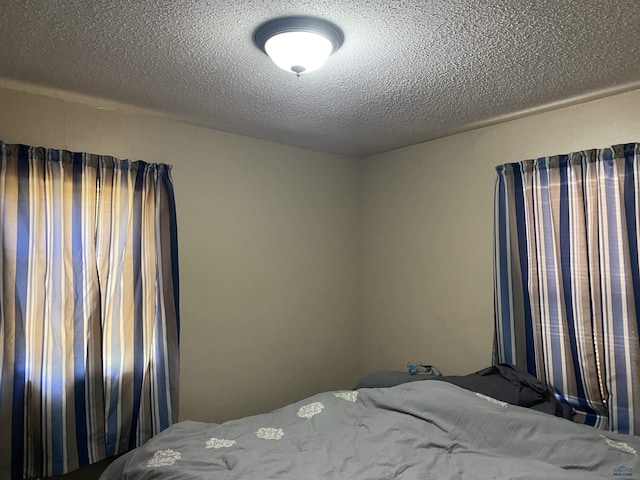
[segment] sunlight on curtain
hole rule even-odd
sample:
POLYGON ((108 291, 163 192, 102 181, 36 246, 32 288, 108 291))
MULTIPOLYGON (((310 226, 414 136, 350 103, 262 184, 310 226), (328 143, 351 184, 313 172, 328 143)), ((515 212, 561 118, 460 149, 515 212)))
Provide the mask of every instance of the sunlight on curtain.
POLYGON ((175 206, 169 166, 121 160, 110 157, 0 143, 0 225, 2 232, 0 263, 0 425, 7 426, 0 441, 0 478, 33 477, 64 473, 136 447, 177 420, 178 390, 178 275, 175 206))
POLYGON ((589 424, 619 432, 640 434, 640 348, 638 332, 640 317, 640 267, 638 262, 640 213, 640 144, 626 144, 600 150, 584 151, 499 166, 495 192, 495 261, 496 361, 520 365, 552 386, 580 413, 581 420, 589 424))

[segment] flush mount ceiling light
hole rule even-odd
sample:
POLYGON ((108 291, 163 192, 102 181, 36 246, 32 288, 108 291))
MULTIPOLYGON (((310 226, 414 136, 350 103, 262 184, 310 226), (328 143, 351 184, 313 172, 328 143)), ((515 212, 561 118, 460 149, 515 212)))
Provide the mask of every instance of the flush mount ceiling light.
POLYGON ((270 57, 277 66, 286 71, 295 73, 299 77, 301 73, 308 73, 321 67, 329 56, 341 46, 344 37, 342 31, 335 25, 325 20, 309 17, 294 16, 296 17, 284 17, 271 20, 261 25, 254 33, 254 43, 270 57))

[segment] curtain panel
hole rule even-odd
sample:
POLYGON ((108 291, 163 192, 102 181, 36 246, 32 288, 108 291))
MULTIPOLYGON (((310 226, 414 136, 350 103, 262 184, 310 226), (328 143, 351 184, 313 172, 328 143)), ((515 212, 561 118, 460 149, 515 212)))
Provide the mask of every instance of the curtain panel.
POLYGON ((0 441, 0 478, 26 478, 61 474, 126 451, 142 443, 177 420, 178 394, 179 338, 177 234, 174 195, 169 166, 116 159, 112 157, 0 143, 0 226, 1 230, 0 283, 0 423, 4 428, 0 441))
POLYGON ((640 267, 638 263, 640 215, 640 144, 633 143, 597 150, 589 150, 498 166, 495 193, 495 292, 496 336, 494 361, 518 364, 549 384, 573 406, 585 423, 623 433, 640 434, 640 347, 638 333, 640 314, 640 267))

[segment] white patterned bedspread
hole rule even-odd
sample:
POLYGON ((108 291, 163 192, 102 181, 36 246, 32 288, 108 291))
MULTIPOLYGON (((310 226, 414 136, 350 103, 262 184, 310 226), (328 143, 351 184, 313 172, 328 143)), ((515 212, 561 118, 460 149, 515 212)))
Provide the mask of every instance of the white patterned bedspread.
POLYGON ((152 439, 146 444, 115 461, 102 475, 101 480, 140 479, 311 480, 328 479, 369 480, 552 479, 640 479, 640 437, 613 434, 534 411, 500 402, 444 382, 426 381, 403 384, 394 388, 323 393, 267 414, 249 417, 218 425, 187 421, 176 424, 152 439))

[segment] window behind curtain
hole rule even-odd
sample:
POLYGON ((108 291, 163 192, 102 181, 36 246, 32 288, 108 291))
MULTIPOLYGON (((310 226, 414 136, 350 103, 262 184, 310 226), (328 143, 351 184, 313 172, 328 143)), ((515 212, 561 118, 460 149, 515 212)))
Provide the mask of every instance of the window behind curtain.
POLYGON ((61 474, 125 451, 141 444, 177 420, 179 355, 178 270, 175 204, 169 166, 66 151, 0 143, 0 214, 1 242, 0 269, 0 424, 7 426, 0 441, 0 478, 20 478, 61 474))
POLYGON ((499 166, 496 184, 495 215, 496 361, 518 364, 554 387, 580 414, 580 418, 586 423, 624 433, 640 434, 640 346, 638 333, 640 318, 640 266, 638 256, 640 243, 640 143, 631 143, 603 149, 582 151, 499 166))

